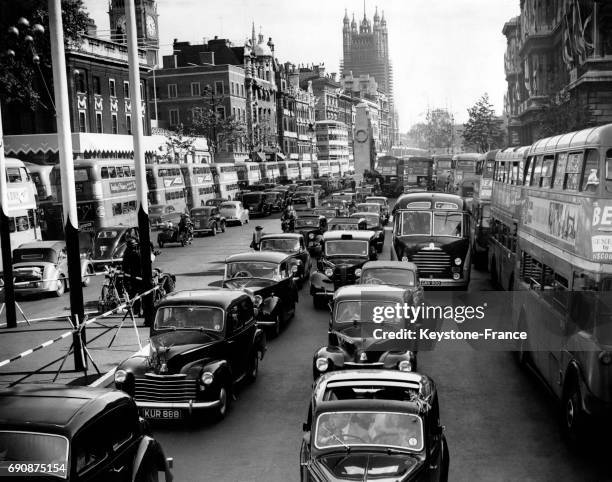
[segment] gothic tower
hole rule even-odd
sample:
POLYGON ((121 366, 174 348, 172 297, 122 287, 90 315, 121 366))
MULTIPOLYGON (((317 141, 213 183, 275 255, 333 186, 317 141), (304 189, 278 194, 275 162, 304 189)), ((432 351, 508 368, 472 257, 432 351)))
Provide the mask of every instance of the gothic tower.
MULTIPOLYGON (((135 0, 136 8, 136 19, 137 35, 139 48, 145 49, 147 53, 147 63, 152 66, 157 65, 158 61, 159 42, 158 25, 158 18, 156 0, 135 0)), ((121 43, 127 43, 125 0, 110 0, 108 13, 110 22, 112 40, 121 43)))

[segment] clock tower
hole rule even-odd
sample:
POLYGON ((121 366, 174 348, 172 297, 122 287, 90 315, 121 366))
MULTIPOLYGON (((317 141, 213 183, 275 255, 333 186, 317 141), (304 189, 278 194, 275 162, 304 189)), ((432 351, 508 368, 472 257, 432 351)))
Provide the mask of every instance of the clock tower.
MULTIPOLYGON (((136 22, 137 36, 139 48, 145 49, 147 53, 147 63, 152 66, 157 65, 158 61, 159 42, 158 25, 158 18, 156 0, 134 0, 136 9, 136 22)), ((127 44, 127 31, 126 26, 127 22, 125 4, 125 0, 110 0, 109 5, 109 15, 111 34, 112 41, 127 44)))

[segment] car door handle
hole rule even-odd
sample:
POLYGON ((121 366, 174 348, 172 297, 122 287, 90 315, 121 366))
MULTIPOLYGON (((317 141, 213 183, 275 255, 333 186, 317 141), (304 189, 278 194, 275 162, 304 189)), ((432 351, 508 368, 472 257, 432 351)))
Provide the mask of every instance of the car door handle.
POLYGON ((125 470, 125 466, 120 466, 122 467, 114 467, 110 470, 115 473, 120 473, 124 471, 125 470))

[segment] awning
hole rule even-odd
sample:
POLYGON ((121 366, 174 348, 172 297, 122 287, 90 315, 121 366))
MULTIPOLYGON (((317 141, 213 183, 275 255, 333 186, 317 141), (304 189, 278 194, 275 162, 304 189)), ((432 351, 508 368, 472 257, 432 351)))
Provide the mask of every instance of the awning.
POLYGON ((254 153, 255 161, 260 162, 264 162, 266 161, 266 157, 264 153, 258 151, 254 153))

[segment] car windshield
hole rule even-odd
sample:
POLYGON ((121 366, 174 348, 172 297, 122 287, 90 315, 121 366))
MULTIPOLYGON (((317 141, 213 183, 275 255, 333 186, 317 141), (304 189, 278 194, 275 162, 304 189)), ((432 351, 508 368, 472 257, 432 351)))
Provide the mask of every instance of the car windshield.
POLYGON ((385 204, 385 200, 383 199, 369 198, 365 200, 369 203, 375 203, 381 206, 384 206, 385 204))
POLYGON ((261 278, 277 280, 281 278, 278 274, 278 265, 275 263, 255 261, 245 261, 241 262, 227 263, 226 279, 247 278, 261 278))
POLYGON ((332 217, 336 215, 337 214, 335 210, 332 209, 328 210, 322 209, 318 209, 320 210, 316 210, 316 212, 318 215, 322 215, 326 217, 332 217))
POLYGON ((159 214, 163 213, 164 210, 164 206, 152 206, 149 208, 150 214, 159 214))
POLYGON ((361 278, 362 283, 367 284, 378 284, 395 285, 409 287, 416 287, 415 273, 411 270, 407 269, 387 268, 372 268, 363 270, 361 278))
POLYGON ((159 330, 168 329, 195 329, 207 331, 220 332, 223 330, 224 313, 222 309, 217 307, 197 306, 164 306, 157 309, 154 328, 159 330))
POLYGON ((374 204, 371 203, 367 204, 358 204, 356 208, 357 208, 357 210, 361 212, 366 212, 377 213, 381 210, 380 209, 378 204, 374 204))
POLYGON ((298 251, 300 246, 298 239, 288 239, 279 238, 275 239, 264 239, 261 241, 260 248, 261 251, 275 251, 288 252, 292 253, 298 251))
POLYGON ((368 256, 368 250, 369 244, 367 241, 355 240, 330 240, 325 243, 325 251, 327 256, 368 256))
POLYGON ((25 263, 40 262, 57 263, 58 259, 57 252, 52 249, 37 248, 27 249, 22 249, 18 248, 13 253, 13 263, 25 263))
POLYGON ((423 424, 421 418, 413 414, 384 412, 329 412, 319 415, 316 422, 315 435, 315 446, 319 449, 335 447, 379 446, 385 449, 396 448, 414 451, 421 451, 424 445, 423 440, 423 424))
POLYGON ((401 220, 401 235, 406 236, 416 236, 431 235, 431 221, 432 213, 428 211, 406 211, 402 213, 401 220))
POLYGON ((94 242, 96 246, 108 246, 113 244, 121 234, 118 230, 100 230, 96 235, 94 242))
MULTIPOLYGON (((348 300, 335 303, 334 310, 334 323, 353 323, 357 322, 370 323, 374 322, 374 318, 377 318, 385 307, 396 307, 397 302, 372 301, 356 300, 348 300)), ((399 317, 396 310, 391 317, 384 316, 384 324, 390 323, 393 324, 401 322, 403 318, 399 317)))
POLYGON ((49 476, 61 479, 67 479, 68 475, 68 454, 69 444, 67 438, 59 435, 33 432, 19 431, 0 431, 0 460, 6 464, 7 462, 34 463, 49 465, 57 464, 59 468, 63 467, 63 471, 45 474, 49 476))
POLYGON ((356 223, 346 223, 342 224, 331 224, 330 226, 330 230, 358 230, 359 228, 358 224, 356 223))
POLYGON ((380 223, 379 217, 380 216, 371 214, 365 213, 358 213, 353 215, 350 217, 357 218, 362 218, 366 220, 367 226, 369 228, 373 228, 378 227, 380 223))
POLYGON ((302 227, 306 226, 311 227, 318 227, 319 225, 319 219, 317 216, 316 218, 298 217, 295 222, 295 226, 298 227, 302 227))
POLYGON ((208 207, 210 208, 203 207, 205 208, 200 208, 192 209, 190 213, 191 217, 206 216, 210 216, 212 211, 213 207, 208 207))
POLYGON ((445 212, 436 212, 434 215, 434 225, 433 236, 446 236, 461 237, 462 231, 462 222, 463 216, 461 213, 445 212))

